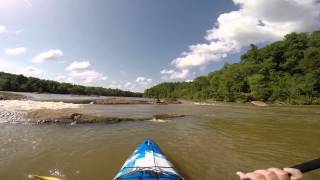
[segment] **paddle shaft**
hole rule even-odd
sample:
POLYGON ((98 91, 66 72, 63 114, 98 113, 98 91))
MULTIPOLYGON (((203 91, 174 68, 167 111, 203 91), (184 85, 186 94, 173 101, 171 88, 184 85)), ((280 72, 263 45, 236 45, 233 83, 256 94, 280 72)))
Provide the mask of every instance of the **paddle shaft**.
POLYGON ((320 168, 320 158, 316 159, 303 163, 290 167, 292 168, 298 169, 303 173, 304 173, 320 168))

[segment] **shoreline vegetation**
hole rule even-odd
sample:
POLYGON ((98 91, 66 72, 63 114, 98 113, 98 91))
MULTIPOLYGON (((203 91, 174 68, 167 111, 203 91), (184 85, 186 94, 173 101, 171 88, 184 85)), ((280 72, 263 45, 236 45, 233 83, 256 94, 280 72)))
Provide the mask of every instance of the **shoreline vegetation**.
POLYGON ((48 93, 55 94, 63 94, 86 95, 110 96, 136 97, 142 97, 142 93, 136 92, 126 91, 118 89, 105 88, 101 87, 95 87, 79 85, 68 83, 61 83, 56 81, 48 80, 43 80, 38 78, 30 77, 26 77, 23 75, 18 75, 4 72, 0 72, 0 91, 26 92, 48 93))
POLYGON ((211 101, 238 102, 243 102, 243 103, 255 101, 267 102, 269 104, 315 105, 320 105, 320 31, 316 31, 312 33, 293 33, 286 35, 284 39, 261 48, 252 44, 249 50, 242 55, 239 63, 230 64, 226 63, 222 69, 208 74, 207 76, 201 76, 195 79, 191 82, 176 82, 170 83, 166 82, 147 89, 144 93, 144 97, 153 98, 176 98, 202 102, 211 101))

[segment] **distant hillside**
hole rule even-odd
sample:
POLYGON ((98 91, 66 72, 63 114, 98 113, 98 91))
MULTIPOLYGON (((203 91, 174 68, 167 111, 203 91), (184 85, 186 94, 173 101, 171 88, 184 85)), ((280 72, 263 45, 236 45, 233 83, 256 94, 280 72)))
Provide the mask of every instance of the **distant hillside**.
POLYGON ((0 72, 0 90, 3 91, 31 92, 47 93, 66 94, 89 95, 117 96, 136 97, 141 97, 143 93, 137 93, 128 91, 124 91, 119 89, 114 89, 98 87, 89 87, 80 85, 76 85, 68 83, 60 83, 55 81, 47 80, 42 80, 37 78, 31 77, 26 77, 22 75, 18 75, 0 72))
POLYGON ((257 100, 273 102, 283 102, 293 104, 320 104, 320 31, 309 33, 293 33, 286 35, 282 41, 275 42, 263 48, 258 48, 253 44, 247 52, 241 56, 241 62, 234 64, 226 64, 223 69, 211 73, 206 76, 202 76, 197 78, 192 82, 163 83, 146 90, 143 96, 165 98, 172 97, 196 100, 208 100, 208 99, 233 102, 234 101, 246 102, 252 100, 257 100))

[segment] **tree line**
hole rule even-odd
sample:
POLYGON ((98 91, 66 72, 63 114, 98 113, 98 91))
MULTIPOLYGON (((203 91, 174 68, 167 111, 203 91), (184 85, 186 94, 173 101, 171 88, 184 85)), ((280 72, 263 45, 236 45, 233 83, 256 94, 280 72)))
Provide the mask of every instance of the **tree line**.
POLYGON ((8 73, 0 72, 0 90, 3 91, 29 92, 47 93, 62 94, 90 95, 111 96, 139 97, 141 97, 143 93, 138 93, 134 92, 119 90, 121 89, 116 89, 97 87, 91 87, 66 83, 61 83, 56 81, 48 80, 42 80, 37 78, 31 77, 26 77, 22 75, 17 75, 8 73))
POLYGON ((252 44, 247 52, 242 55, 239 63, 231 64, 227 64, 220 70, 209 73, 207 76, 201 76, 193 80, 193 82, 184 82, 162 83, 144 91, 144 97, 165 98, 171 97, 195 100, 210 100, 234 102, 245 102, 253 100, 257 100, 271 102, 281 102, 293 104, 320 104, 320 30, 312 33, 292 33, 285 36, 283 40, 275 42, 264 47, 260 48, 252 44))

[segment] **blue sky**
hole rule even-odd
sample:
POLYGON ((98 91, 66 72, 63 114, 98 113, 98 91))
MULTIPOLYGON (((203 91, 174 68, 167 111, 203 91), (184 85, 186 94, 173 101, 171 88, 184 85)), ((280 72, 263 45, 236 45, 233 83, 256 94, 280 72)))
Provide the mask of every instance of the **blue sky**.
POLYGON ((67 82, 140 91, 160 82, 167 81, 182 81, 191 80, 195 77, 221 68, 225 62, 238 62, 240 53, 251 43, 263 45, 269 42, 281 39, 285 34, 294 31, 311 31, 319 29, 319 2, 308 0, 304 2, 293 0, 259 0, 255 1, 245 0, 113 0, 0 0, 0 70, 8 72, 67 82), (304 15, 297 16, 297 12, 304 15))

